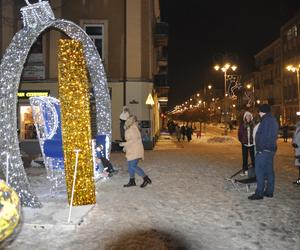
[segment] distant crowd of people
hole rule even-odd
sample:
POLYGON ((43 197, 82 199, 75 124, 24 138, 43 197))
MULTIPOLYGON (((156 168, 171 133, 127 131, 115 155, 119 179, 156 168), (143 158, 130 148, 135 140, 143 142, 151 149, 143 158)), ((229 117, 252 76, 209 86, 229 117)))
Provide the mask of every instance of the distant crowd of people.
POLYGON ((194 130, 192 127, 192 125, 188 125, 188 123, 185 127, 185 125, 179 126, 179 124, 176 124, 173 120, 169 120, 168 125, 168 131, 170 135, 176 134, 176 139, 177 137, 178 142, 182 140, 183 141, 185 141, 185 137, 189 143, 192 139, 192 135, 194 130))

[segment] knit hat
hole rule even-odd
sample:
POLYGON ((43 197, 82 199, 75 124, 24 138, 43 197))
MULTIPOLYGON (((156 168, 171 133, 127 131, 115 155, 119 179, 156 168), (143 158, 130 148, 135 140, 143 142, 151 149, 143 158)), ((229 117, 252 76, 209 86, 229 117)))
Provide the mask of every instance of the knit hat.
POLYGON ((262 104, 259 108, 259 112, 266 113, 270 113, 271 112, 271 108, 269 104, 262 104))

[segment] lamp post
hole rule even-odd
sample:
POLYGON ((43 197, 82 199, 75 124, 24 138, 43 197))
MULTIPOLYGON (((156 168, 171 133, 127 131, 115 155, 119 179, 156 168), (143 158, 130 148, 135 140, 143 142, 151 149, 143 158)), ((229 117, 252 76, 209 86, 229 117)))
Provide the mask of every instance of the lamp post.
POLYGON ((149 127, 145 132, 145 135, 147 135, 146 137, 150 139, 151 145, 149 149, 152 149, 153 147, 153 143, 152 136, 154 133, 155 132, 153 127, 152 124, 151 113, 151 109, 153 106, 155 104, 151 93, 150 92, 145 103, 147 106, 148 104, 149 112, 149 125, 150 129, 149 127), (147 131, 148 129, 148 133, 147 131))
POLYGON ((225 126, 224 135, 227 135, 228 125, 228 105, 227 101, 228 103, 227 82, 227 71, 231 69, 233 71, 234 71, 238 68, 237 67, 236 65, 232 65, 228 63, 227 63, 221 67, 219 65, 215 65, 214 68, 217 71, 219 71, 220 68, 224 74, 224 114, 224 120, 225 126))
POLYGON ((298 108, 297 115, 300 115, 300 89, 299 76, 300 64, 296 66, 290 65, 286 67, 287 70, 294 73, 296 72, 297 82, 298 98, 298 108))
POLYGON ((250 84, 250 83, 246 85, 246 87, 249 91, 252 87, 253 104, 253 112, 255 108, 255 89, 254 84, 250 84))
POLYGON ((150 92, 148 96, 145 104, 148 105, 149 111, 149 121, 151 121, 151 112, 150 112, 153 105, 154 105, 154 101, 152 96, 150 92))

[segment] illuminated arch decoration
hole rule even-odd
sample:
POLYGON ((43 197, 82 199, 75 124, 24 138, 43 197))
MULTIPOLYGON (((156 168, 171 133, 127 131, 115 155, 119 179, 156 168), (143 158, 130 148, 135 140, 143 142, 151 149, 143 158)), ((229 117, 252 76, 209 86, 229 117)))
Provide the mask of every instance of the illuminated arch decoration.
POLYGON ((17 129, 17 93, 22 72, 26 60, 30 49, 36 40, 42 32, 49 28, 55 28, 61 31, 71 38, 79 41, 83 44, 85 57, 91 83, 93 87, 96 102, 97 122, 97 134, 107 134, 111 143, 111 107, 109 94, 106 77, 102 61, 93 42, 85 32, 77 25, 73 22, 61 19, 56 19, 52 10, 48 2, 39 0, 39 3, 31 4, 27 1, 28 6, 21 8, 23 19, 24 28, 19 31, 13 38, 2 59, 0 67, 0 135, 1 139, 0 146, 0 168, 6 173, 6 155, 10 155, 9 174, 9 184, 15 189, 19 196, 23 206, 36 207, 40 207, 41 204, 36 196, 31 190, 23 165, 20 152, 17 129))

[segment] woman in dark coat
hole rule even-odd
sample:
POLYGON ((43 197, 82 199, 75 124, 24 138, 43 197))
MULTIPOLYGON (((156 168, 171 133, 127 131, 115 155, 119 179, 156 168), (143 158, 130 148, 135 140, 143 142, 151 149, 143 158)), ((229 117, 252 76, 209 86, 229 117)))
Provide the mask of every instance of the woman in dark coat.
POLYGON ((181 132, 183 141, 185 140, 186 132, 186 127, 183 125, 182 124, 180 131, 181 132))
POLYGON ((188 126, 186 129, 186 134, 188 142, 190 142, 192 138, 192 136, 193 130, 191 126, 188 126))

